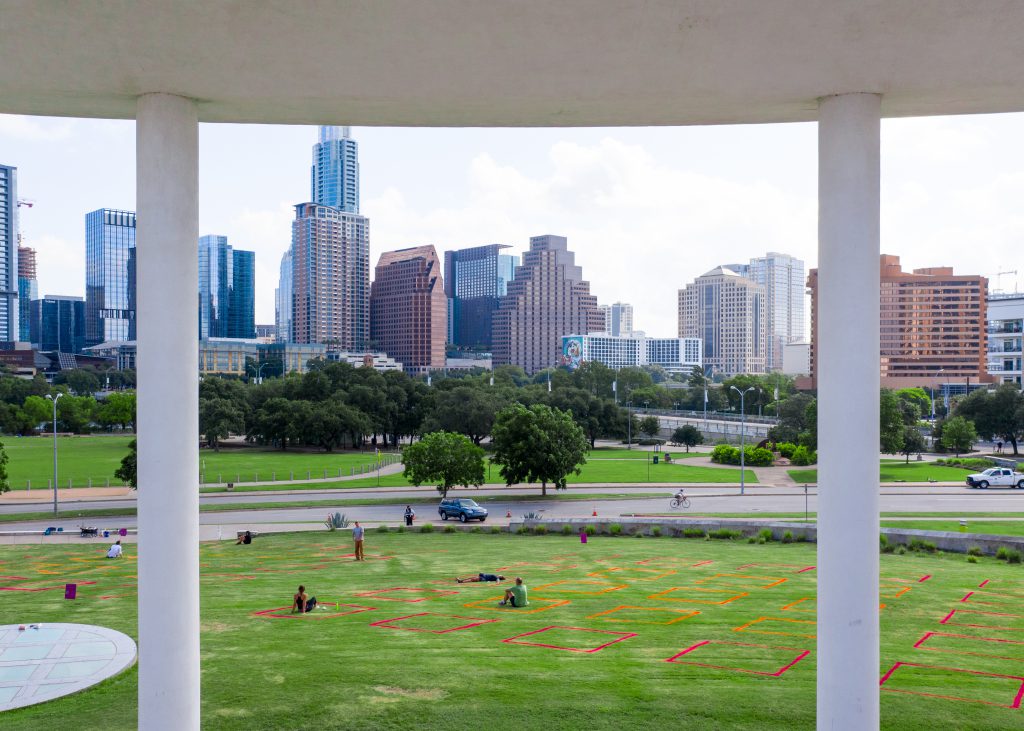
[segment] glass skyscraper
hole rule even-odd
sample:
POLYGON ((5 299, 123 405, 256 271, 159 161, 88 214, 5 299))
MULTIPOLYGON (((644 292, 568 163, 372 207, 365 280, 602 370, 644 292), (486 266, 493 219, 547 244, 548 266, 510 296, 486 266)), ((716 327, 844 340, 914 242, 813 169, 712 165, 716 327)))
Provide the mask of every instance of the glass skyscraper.
POLYGON ((452 321, 449 325, 452 343, 456 346, 470 348, 474 347, 491 348, 492 313, 498 306, 499 298, 507 294, 507 285, 514 277, 515 268, 518 264, 518 256, 499 253, 510 246, 494 244, 445 252, 445 291, 450 301, 450 314, 452 321))
POLYGON ((280 342, 292 342, 292 310, 293 306, 292 297, 292 253, 290 248, 282 256, 279 272, 279 285, 275 292, 275 322, 276 340, 280 342))
POLYGON ((135 339, 135 300, 133 267, 136 227, 136 213, 127 211, 103 208, 86 214, 86 297, 85 301, 86 345, 95 345, 106 341, 135 339))
POLYGON ((347 213, 359 213, 360 204, 359 195, 359 176, 358 143, 350 137, 350 126, 320 126, 319 131, 319 140, 313 149, 313 162, 311 170, 311 194, 313 202, 337 208, 347 213))
POLYGON ((765 315, 768 326, 768 348, 766 354, 766 369, 771 370, 782 370, 782 347, 789 343, 805 340, 805 300, 806 278, 804 262, 790 255, 769 251, 765 256, 752 259, 745 276, 765 288, 765 315))
POLYGON ((18 241, 17 168, 0 164, 0 341, 17 341, 19 336, 18 283, 17 278, 18 260, 17 255, 18 241))
POLYGON ((28 341, 43 351, 58 351, 64 353, 81 353, 85 342, 85 301, 79 297, 49 295, 41 299, 34 300, 30 303, 29 332, 28 341))
POLYGON ((31 302, 39 298, 36 263, 36 251, 30 247, 18 246, 18 284, 19 318, 19 341, 30 342, 30 315, 31 302))
POLYGON ((254 252, 233 249, 227 242, 227 236, 207 235, 199 238, 199 338, 205 340, 213 337, 224 338, 253 338, 255 333, 254 302, 254 252))

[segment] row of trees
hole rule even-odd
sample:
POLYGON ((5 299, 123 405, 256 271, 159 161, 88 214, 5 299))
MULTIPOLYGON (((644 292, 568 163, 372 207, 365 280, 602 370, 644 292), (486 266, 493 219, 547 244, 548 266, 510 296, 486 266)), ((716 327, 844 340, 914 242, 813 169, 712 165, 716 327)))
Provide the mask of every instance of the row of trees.
POLYGON ((132 390, 111 392, 99 401, 90 393, 86 395, 77 395, 65 384, 57 384, 52 387, 40 376, 31 380, 27 380, 11 377, 0 378, 0 431, 8 434, 29 435, 34 433, 43 425, 52 425, 54 403, 45 397, 61 395, 57 402, 57 430, 65 432, 88 433, 98 426, 105 430, 134 428, 136 414, 136 394, 132 390))
MULTIPOLYGON (((589 447, 586 435, 571 413, 541 403, 530 406, 514 403, 501 410, 495 417, 492 438, 493 452, 492 461, 499 466, 501 476, 507 485, 540 482, 545 496, 549 482, 557 489, 566 489, 569 474, 579 474, 589 447)), ((418 442, 403 448, 404 475, 415 485, 434 483, 443 497, 454 485, 480 486, 484 480, 484 451, 465 435, 441 430, 428 433, 418 442)))

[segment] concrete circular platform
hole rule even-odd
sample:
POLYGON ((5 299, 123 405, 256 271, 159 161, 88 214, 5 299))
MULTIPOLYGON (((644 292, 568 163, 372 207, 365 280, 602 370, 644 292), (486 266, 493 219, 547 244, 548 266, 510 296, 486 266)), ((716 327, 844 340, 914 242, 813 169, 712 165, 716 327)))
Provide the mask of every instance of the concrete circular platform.
POLYGON ((61 623, 46 623, 34 628, 28 624, 22 631, 17 624, 0 625, 0 712, 52 700, 85 689, 119 673, 133 664, 137 656, 137 646, 134 640, 121 632, 98 626, 61 623))

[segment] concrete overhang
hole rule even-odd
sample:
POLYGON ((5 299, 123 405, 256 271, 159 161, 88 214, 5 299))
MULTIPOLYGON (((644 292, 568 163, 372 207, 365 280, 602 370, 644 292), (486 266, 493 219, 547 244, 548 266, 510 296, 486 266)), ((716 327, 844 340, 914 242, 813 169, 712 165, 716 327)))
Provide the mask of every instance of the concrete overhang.
POLYGON ((448 126, 545 126, 684 125, 805 121, 815 119, 817 97, 844 92, 882 92, 885 117, 1024 111, 1024 2, 1017 0, 599 0, 89 0, 0 0, 0 112, 133 119, 138 94, 170 92, 197 100, 202 122, 448 126))

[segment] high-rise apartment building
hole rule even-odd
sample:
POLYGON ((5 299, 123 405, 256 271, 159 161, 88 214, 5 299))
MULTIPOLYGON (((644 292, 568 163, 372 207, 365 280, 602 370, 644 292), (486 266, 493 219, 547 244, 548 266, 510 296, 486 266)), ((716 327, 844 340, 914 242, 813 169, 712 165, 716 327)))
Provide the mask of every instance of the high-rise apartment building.
POLYGON ((255 331, 254 303, 255 297, 254 277, 255 257, 254 252, 233 249, 227 242, 227 236, 207 235, 199 238, 199 339, 218 338, 253 338, 255 331))
POLYGON ((135 311, 134 259, 136 224, 136 213, 104 208, 86 214, 86 296, 85 300, 86 332, 86 345, 95 345, 106 341, 134 339, 135 311))
POLYGON ((279 284, 275 291, 275 323, 276 341, 281 342, 292 342, 292 255, 290 247, 282 256, 279 271, 279 284))
MULTIPOLYGON (((978 383, 991 380, 986 368, 986 317, 987 279, 978 275, 954 275, 951 267, 920 268, 908 273, 902 270, 898 256, 882 255, 880 259, 880 374, 882 386, 892 388, 923 386, 937 387, 944 383, 978 383)), ((817 311, 818 280, 816 268, 809 272, 807 285, 811 291, 811 385, 816 387, 816 370, 818 362, 817 311)))
POLYGON ((766 368, 770 371, 783 369, 783 346, 789 343, 803 341, 805 337, 805 283, 806 279, 804 262, 790 255, 770 251, 765 256, 751 259, 743 275, 765 288, 765 317, 767 324, 768 347, 766 354, 766 368))
POLYGON ((1015 383, 1022 386, 1024 348, 1024 294, 990 294, 987 303, 988 374, 999 383, 1015 383))
POLYGON ((17 168, 0 164, 0 341, 17 341, 20 333, 18 295, 18 239, 17 168))
POLYGON ((614 337, 627 337, 634 332, 633 317, 633 307, 629 304, 618 302, 611 305, 599 305, 598 307, 604 318, 603 332, 614 337))
POLYGON ((376 266, 374 279, 371 289, 371 337, 378 347, 403 365, 407 372, 422 372, 445 367, 445 339, 447 328, 447 299, 445 295, 440 261, 433 246, 429 245, 383 253, 376 266))
POLYGON ((44 298, 33 300, 30 304, 30 313, 29 318, 30 332, 26 340, 38 349, 44 351, 58 351, 62 353, 81 353, 85 344, 85 301, 80 297, 48 295, 44 298))
POLYGON ((599 332, 605 323, 597 305, 596 297, 590 294, 590 284, 583 279, 581 267, 575 264, 574 254, 568 250, 566 237, 546 235, 531 237, 529 250, 524 254, 522 265, 516 268, 514 278, 507 286, 507 291, 493 315, 493 336, 492 349, 494 365, 508 364, 519 365, 529 373, 552 367, 561 361, 562 336, 569 334, 599 332))
POLYGON ((29 342, 30 334, 31 302, 39 298, 38 289, 36 254, 34 249, 24 246, 18 246, 18 292, 19 314, 19 332, 18 341, 29 342))
POLYGON ((366 348, 369 337, 369 220, 361 215, 345 212, 338 208, 314 203, 304 203, 296 206, 291 252, 292 284, 291 341, 298 343, 327 343, 344 350, 361 350, 366 348))
POLYGON ((768 337, 764 287, 726 267, 717 267, 680 290, 678 296, 678 335, 682 338, 700 338, 703 342, 704 364, 713 368, 716 372, 728 375, 762 373, 766 372, 768 337))
POLYGON ((313 149, 313 163, 311 169, 311 198, 312 202, 337 208, 345 212, 359 214, 360 206, 358 144, 350 135, 350 126, 320 126, 319 131, 319 140, 313 149))
POLYGON ((450 342, 458 347, 491 349, 492 313, 498 306, 499 298, 506 294, 508 282, 513 279, 518 256, 499 253, 510 246, 494 244, 445 252, 444 282, 446 294, 450 301, 449 314, 450 342))
POLYGON ((564 336, 562 340, 562 364, 574 370, 590 360, 600 362, 614 369, 652 365, 657 365, 672 373, 691 374, 694 367, 702 367, 701 342, 698 338, 648 338, 643 331, 635 331, 627 335, 613 336, 606 333, 577 334, 564 336))

